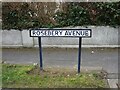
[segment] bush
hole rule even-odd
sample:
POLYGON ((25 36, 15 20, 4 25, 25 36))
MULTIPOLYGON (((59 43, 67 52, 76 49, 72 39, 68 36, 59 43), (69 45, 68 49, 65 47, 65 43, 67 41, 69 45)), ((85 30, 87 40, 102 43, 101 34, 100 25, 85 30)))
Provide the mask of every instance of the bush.
POLYGON ((54 3, 50 3, 50 2, 46 4, 47 3, 14 3, 16 2, 9 3, 5 3, 5 1, 2 5, 2 28, 5 29, 20 29, 39 28, 43 28, 41 27, 48 28, 55 27, 74 26, 78 26, 93 25, 106 26, 104 25, 113 26, 119 26, 120 24, 120 11, 119 6, 120 8, 120 2, 71 2, 61 3, 61 7, 63 7, 58 9, 62 9, 55 12, 56 8, 56 4, 54 3), (36 7, 37 5, 37 9, 36 7), (46 12, 47 10, 47 14, 46 12))
POLYGON ((93 2, 89 3, 81 2, 83 3, 73 2, 75 3, 70 3, 68 4, 68 8, 67 12, 57 12, 55 18, 58 23, 58 26, 74 26, 89 25, 98 25, 102 26, 100 25, 116 26, 120 25, 120 11, 119 6, 120 8, 120 2, 114 2, 110 3, 106 2, 105 3, 101 2, 93 2))
POLYGON ((6 29, 12 29, 10 28, 14 29, 12 28, 17 29, 25 29, 39 27, 41 26, 41 23, 36 19, 38 18, 35 18, 34 12, 30 7, 29 9, 29 4, 27 3, 15 3, 13 4, 5 3, 3 5, 3 11, 2 15, 3 27, 1 28, 6 29), (15 6, 16 5, 14 4, 19 5, 17 6, 15 6), (13 6, 11 5, 15 5, 13 6))

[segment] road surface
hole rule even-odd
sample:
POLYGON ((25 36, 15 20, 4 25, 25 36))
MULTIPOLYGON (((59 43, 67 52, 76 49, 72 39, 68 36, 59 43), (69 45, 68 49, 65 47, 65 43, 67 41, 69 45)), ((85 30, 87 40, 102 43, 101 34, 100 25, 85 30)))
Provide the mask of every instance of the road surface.
MULTIPOLYGON (((109 73, 118 73, 118 49, 105 49, 99 48, 101 49, 95 49, 89 48, 87 49, 82 49, 82 57, 81 66, 86 67, 101 67, 109 73)), ((50 48, 43 49, 43 67, 56 66, 65 67, 69 67, 74 68, 72 67, 77 67, 78 57, 78 49, 71 49, 51 48, 50 48)), ((38 48, 23 48, 19 49, 2 49, 2 59, 7 62, 9 63, 13 63, 28 64, 39 63, 39 52, 38 48)))

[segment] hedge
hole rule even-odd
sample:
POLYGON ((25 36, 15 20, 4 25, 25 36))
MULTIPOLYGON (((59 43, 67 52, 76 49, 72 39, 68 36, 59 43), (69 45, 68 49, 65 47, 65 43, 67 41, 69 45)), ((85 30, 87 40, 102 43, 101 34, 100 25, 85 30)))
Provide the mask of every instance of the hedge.
MULTIPOLYGON (((39 10, 36 10, 31 7, 32 4, 30 3, 16 3, 12 2, 12 6, 11 3, 3 3, 2 6, 2 28, 5 29, 21 29, 38 28, 45 28, 56 27, 73 26, 84 26, 89 25, 106 26, 119 26, 120 24, 120 2, 69 2, 63 3, 66 5, 64 10, 62 7, 61 9, 63 10, 58 10, 58 11, 54 13, 52 11, 52 15, 44 14, 43 16, 38 12, 45 13, 45 9, 44 11, 42 10, 46 8, 44 6, 45 3, 40 4, 43 5, 43 8, 39 8, 39 10), (40 14, 39 17, 34 14, 37 12, 40 14), (16 6, 20 5, 19 6, 18 8, 14 8, 12 7, 16 5, 16 6), (54 19, 54 23, 53 21, 49 21, 51 20, 50 18, 54 19)), ((38 5, 39 2, 35 3, 33 3, 38 5)), ((49 11, 54 9, 52 9, 46 11, 51 12, 49 11)))
POLYGON ((70 3, 68 4, 68 8, 67 12, 58 12, 57 15, 56 19, 58 23, 59 26, 76 26, 89 25, 93 25, 106 26, 104 25, 113 26, 119 26, 120 24, 120 2, 115 3, 117 2, 107 3, 109 2, 103 3, 104 2, 96 3, 97 2, 91 3, 78 3, 74 2, 76 3, 70 3))

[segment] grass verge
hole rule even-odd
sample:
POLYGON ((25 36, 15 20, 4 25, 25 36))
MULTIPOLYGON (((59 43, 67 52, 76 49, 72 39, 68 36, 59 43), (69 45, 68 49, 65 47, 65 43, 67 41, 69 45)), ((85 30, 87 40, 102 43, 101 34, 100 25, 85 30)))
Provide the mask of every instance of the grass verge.
POLYGON ((77 74, 75 71, 67 72, 67 70, 62 70, 62 72, 57 70, 56 71, 53 69, 46 69, 46 71, 42 71, 40 72, 39 68, 37 66, 29 65, 20 65, 6 64, 2 64, 2 87, 5 88, 106 88, 107 86, 106 80, 102 78, 100 74, 96 72, 84 73, 77 74))

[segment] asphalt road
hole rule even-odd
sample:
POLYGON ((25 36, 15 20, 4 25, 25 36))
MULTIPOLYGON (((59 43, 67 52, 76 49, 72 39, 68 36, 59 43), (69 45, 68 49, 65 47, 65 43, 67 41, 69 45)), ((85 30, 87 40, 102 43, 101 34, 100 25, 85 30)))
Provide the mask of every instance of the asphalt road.
MULTIPOLYGON (((86 67, 101 67, 109 73, 118 73, 118 49, 93 49, 90 48, 86 49, 82 49, 82 52, 81 59, 82 57, 81 66, 86 67)), ((58 66, 63 67, 69 67, 74 68, 72 67, 77 67, 78 57, 78 49, 65 49, 55 48, 52 48, 48 49, 43 49, 43 66, 46 67, 58 66)), ((2 59, 7 62, 9 63, 13 63, 28 64, 39 63, 39 52, 38 48, 34 48, 30 49, 26 48, 22 48, 20 49, 2 49, 2 59)))

